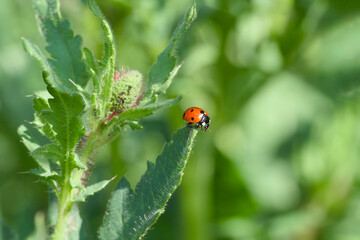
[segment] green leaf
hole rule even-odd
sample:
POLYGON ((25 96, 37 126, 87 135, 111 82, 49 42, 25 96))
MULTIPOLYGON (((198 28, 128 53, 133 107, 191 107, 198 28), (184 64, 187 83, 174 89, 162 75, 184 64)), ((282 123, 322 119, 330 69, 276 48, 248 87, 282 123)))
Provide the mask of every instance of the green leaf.
POLYGON ((106 137, 98 141, 97 147, 101 146, 115 138, 119 133, 121 128, 127 125, 131 125, 129 126, 136 129, 141 129, 142 126, 133 122, 150 115, 156 110, 163 107, 168 107, 172 106, 176 104, 180 101, 182 97, 180 96, 175 99, 171 99, 158 104, 154 104, 144 107, 140 107, 133 109, 129 109, 114 117, 107 123, 106 122, 102 130, 102 135, 106 137))
POLYGON ((88 0, 89 7, 93 12, 94 14, 100 21, 101 26, 104 32, 105 39, 104 46, 103 56, 100 62, 100 67, 102 68, 102 72, 100 78, 100 88, 97 88, 97 82, 94 82, 95 87, 95 91, 101 92, 101 102, 100 115, 105 118, 107 111, 111 105, 110 100, 112 91, 112 87, 114 80, 115 57, 116 53, 115 48, 113 35, 109 24, 106 20, 95 0, 88 0))
MULTIPOLYGON (((44 146, 40 146, 29 133, 27 128, 23 125, 21 125, 18 129, 18 133, 20 136, 24 144, 28 149, 30 152, 32 156, 36 161, 39 166, 40 167, 43 174, 51 175, 52 173, 50 165, 49 158, 55 158, 55 157, 58 153, 53 148, 52 144, 49 144, 44 146)), ((36 170, 34 174, 38 174, 40 170, 36 170)), ((29 171, 32 173, 34 172, 29 171)))
POLYGON ((114 62, 115 60, 114 58, 116 53, 114 43, 114 39, 111 28, 105 17, 101 11, 95 0, 88 0, 88 4, 90 9, 91 9, 94 14, 100 21, 101 26, 104 32, 105 37, 104 50, 103 57, 101 61, 102 66, 106 66, 108 62, 114 62))
POLYGON ((59 176, 57 172, 52 171, 51 166, 49 159, 53 159, 54 162, 57 162, 62 155, 58 147, 54 144, 48 144, 44 146, 40 146, 34 142, 33 138, 28 132, 27 128, 23 125, 21 125, 18 130, 18 134, 22 137, 22 141, 29 150, 32 156, 36 161, 40 168, 41 169, 33 169, 28 172, 38 176, 41 181, 51 186, 56 190, 57 188, 54 180, 59 180, 59 176))
POLYGON ((32 169, 28 172, 39 177, 39 180, 44 183, 50 185, 48 186, 52 187, 56 194, 58 194, 58 184, 56 183, 60 182, 60 177, 57 172, 51 171, 46 171, 42 169, 32 169))
POLYGON ((84 202, 87 197, 93 195, 97 192, 101 190, 107 186, 107 184, 111 182, 114 178, 108 180, 104 180, 89 186, 85 188, 86 189, 80 191, 79 194, 71 201, 78 202, 84 202))
POLYGON ((55 135, 56 135, 52 128, 52 126, 46 121, 42 115, 42 112, 51 110, 50 109, 50 107, 48 103, 48 100, 42 97, 38 96, 36 96, 33 100, 33 107, 36 112, 35 112, 34 116, 34 120, 32 123, 37 129, 40 133, 47 137, 54 142, 55 141, 56 141, 55 135))
POLYGON ((126 124, 133 130, 142 130, 143 128, 143 126, 137 121, 127 121, 126 124))
POLYGON ((40 114, 41 112, 50 110, 50 107, 47 101, 47 99, 37 96, 33 99, 33 107, 36 112, 40 114))
POLYGON ((181 63, 181 64, 174 67, 170 73, 167 79, 164 83, 158 84, 154 84, 152 88, 155 92, 155 93, 159 94, 161 93, 165 93, 167 89, 168 89, 172 82, 172 81, 181 67, 182 67, 183 63, 181 63))
POLYGON ((78 155, 74 153, 72 155, 71 153, 72 164, 73 164, 72 168, 76 168, 86 170, 87 168, 86 164, 82 163, 80 160, 78 155))
POLYGON ((74 36, 73 32, 70 27, 70 23, 62 18, 60 13, 59 0, 33 0, 33 3, 40 28, 48 44, 46 50, 50 53, 51 57, 48 62, 56 74, 57 78, 50 78, 51 84, 63 91, 72 92, 77 90, 69 80, 70 79, 77 84, 83 87, 85 87, 89 79, 89 75, 84 62, 81 45, 82 45, 82 40, 80 36, 74 36))
POLYGON ((148 87, 150 90, 149 94, 151 95, 155 93, 164 92, 170 84, 173 78, 181 65, 176 66, 176 49, 178 45, 179 40, 186 30, 196 18, 197 15, 196 10, 196 5, 194 1, 193 6, 189 9, 183 20, 173 33, 172 38, 169 44, 166 48, 158 57, 156 62, 152 66, 149 73, 149 85, 148 87))
POLYGON ((94 75, 98 75, 100 70, 98 65, 97 60, 94 56, 92 52, 87 48, 85 48, 83 49, 85 58, 85 63, 94 75))
POLYGON ((40 166, 45 172, 50 173, 52 172, 49 160, 51 160, 55 163, 59 163, 59 162, 63 156, 63 155, 59 146, 55 144, 47 144, 47 145, 39 147, 31 153, 32 156, 37 162, 40 166))
POLYGON ((121 239, 132 240, 138 239, 144 235, 151 225, 155 223, 158 218, 164 211, 165 204, 181 182, 185 167, 190 154, 197 130, 185 127, 177 131, 173 136, 171 142, 166 144, 162 154, 157 157, 156 165, 148 161, 148 168, 137 185, 135 191, 132 190, 128 182, 124 177, 120 180, 113 194, 108 206, 108 213, 105 215, 104 222, 100 230, 100 239, 105 240, 121 239))
POLYGON ((85 62, 87 66, 93 80, 94 90, 94 92, 98 93, 100 92, 100 88, 98 79, 100 71, 97 61, 94 56, 92 52, 89 49, 85 48, 84 47, 85 62))
POLYGON ((56 179, 60 176, 55 172, 47 172, 42 169, 32 169, 29 171, 32 175, 33 174, 45 179, 56 179))
POLYGON ((27 52, 33 57, 38 60, 38 61, 43 69, 43 71, 47 72, 49 76, 49 81, 50 81, 55 84, 56 81, 58 81, 55 73, 47 59, 38 46, 32 43, 28 40, 25 38, 21 38, 25 51, 27 52))
POLYGON ((167 100, 161 103, 157 104, 150 105, 145 107, 141 107, 133 109, 129 109, 114 117, 108 124, 109 125, 118 125, 124 122, 125 121, 133 121, 138 120, 152 114, 155 110, 165 107, 169 107, 174 105, 178 103, 182 98, 180 95, 178 98, 167 100))
POLYGON ((40 146, 30 134, 28 131, 27 127, 25 125, 21 125, 18 129, 17 131, 19 135, 21 138, 21 140, 25 146, 26 146, 30 153, 34 151, 36 149, 40 147, 40 146))
POLYGON ((85 103, 81 95, 77 94, 71 94, 60 92, 54 88, 48 85, 48 91, 54 97, 48 100, 51 111, 46 111, 42 113, 45 120, 52 125, 52 128, 56 134, 56 138, 59 143, 61 148, 64 153, 69 153, 73 151, 83 132, 83 128, 81 122, 80 117, 85 107, 85 103))

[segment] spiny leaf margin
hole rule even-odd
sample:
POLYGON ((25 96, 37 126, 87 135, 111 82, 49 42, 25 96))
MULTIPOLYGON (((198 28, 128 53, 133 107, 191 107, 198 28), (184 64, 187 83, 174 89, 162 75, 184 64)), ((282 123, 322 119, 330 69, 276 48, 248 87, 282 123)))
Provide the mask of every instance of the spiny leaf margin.
POLYGON ((101 181, 91 185, 87 187, 80 191, 78 195, 71 200, 74 202, 85 202, 86 198, 89 196, 93 195, 97 192, 101 190, 107 186, 114 178, 110 179, 101 181))
MULTIPOLYGON (((88 0, 89 7, 94 14, 99 20, 104 33, 105 39, 104 45, 103 56, 100 62, 100 67, 103 72, 99 73, 98 80, 95 76, 94 87, 94 91, 99 94, 101 91, 101 98, 99 98, 100 106, 100 111, 99 115, 102 117, 106 117, 107 112, 111 105, 110 100, 112 91, 112 87, 113 83, 116 53, 113 34, 110 25, 101 11, 95 0, 88 0)), ((98 100, 96 95, 94 95, 96 99, 93 101, 97 102, 98 100)))
POLYGON ((73 152, 84 130, 81 122, 80 117, 83 112, 85 108, 85 102, 80 94, 71 94, 59 91, 53 87, 48 83, 48 91, 53 97, 48 100, 50 111, 44 111, 42 114, 44 118, 48 123, 52 125, 52 128, 56 134, 56 138, 60 146, 63 153, 68 153, 73 152))
POLYGON ((70 79, 77 84, 83 87, 85 87, 89 79, 89 74, 85 65, 81 46, 83 41, 79 35, 74 36, 73 32, 68 21, 62 19, 60 11, 60 5, 59 0, 33 0, 33 4, 40 29, 47 42, 46 50, 50 53, 51 58, 47 60, 48 63, 56 74, 57 75, 50 78, 51 83, 59 90, 67 92, 76 92, 76 88, 74 86, 69 80, 70 79))
POLYGON ((198 130, 185 127, 176 132, 172 137, 171 142, 166 144, 162 153, 158 156, 155 165, 148 161, 148 168, 133 192, 128 181, 123 177, 119 182, 113 194, 108 206, 108 213, 105 215, 104 222, 100 229, 99 234, 101 240, 111 240, 120 239, 133 240, 138 239, 143 236, 150 227, 164 211, 165 205, 176 188, 180 185, 186 164, 189 157, 192 146, 198 130))
POLYGON ((151 98, 155 94, 157 94, 165 92, 177 72, 182 65, 176 65, 176 49, 178 45, 179 41, 185 32, 196 18, 197 17, 196 4, 194 1, 194 4, 190 7, 185 16, 173 33, 170 42, 166 48, 158 57, 156 62, 151 67, 149 72, 148 93, 145 99, 151 98))

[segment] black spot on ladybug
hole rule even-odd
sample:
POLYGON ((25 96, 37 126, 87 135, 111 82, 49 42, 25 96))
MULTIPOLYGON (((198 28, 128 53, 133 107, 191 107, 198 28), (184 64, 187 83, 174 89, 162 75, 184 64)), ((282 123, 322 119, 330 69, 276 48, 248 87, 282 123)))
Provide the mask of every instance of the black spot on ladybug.
POLYGON ((196 107, 194 107, 186 109, 183 115, 183 119, 188 122, 187 125, 188 126, 194 128, 199 128, 205 131, 210 127, 210 118, 204 110, 200 108, 196 107), (196 117, 196 121, 195 119, 196 117), (200 117, 200 121, 199 119, 200 117))

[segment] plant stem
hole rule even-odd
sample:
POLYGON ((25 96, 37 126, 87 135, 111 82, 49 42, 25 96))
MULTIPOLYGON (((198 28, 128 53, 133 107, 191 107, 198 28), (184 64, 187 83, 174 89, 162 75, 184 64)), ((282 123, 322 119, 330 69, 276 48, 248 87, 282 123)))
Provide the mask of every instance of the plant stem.
MULTIPOLYGON (((80 156, 79 157, 81 162, 85 164, 85 166, 88 162, 90 157, 94 150, 94 145, 97 139, 97 134, 95 131, 91 131, 91 132, 84 147, 81 152, 80 156)), ((84 171, 84 169, 75 169, 73 173, 72 172, 72 177, 73 181, 79 185, 83 177, 84 171)))
POLYGON ((89 135, 86 143, 84 147, 81 152, 80 159, 81 162, 85 164, 87 163, 90 157, 94 150, 94 145, 97 139, 97 128, 95 131, 91 131, 89 135))
POLYGON ((66 231, 68 220, 69 214, 71 210, 71 208, 73 204, 71 201, 71 192, 72 188, 70 184, 69 178, 65 178, 64 185, 62 189, 59 201, 59 205, 57 221, 56 224, 53 237, 51 238, 54 240, 63 240, 66 231))
MULTIPOLYGON (((63 240, 65 235, 69 216, 73 203, 71 199, 72 193, 73 188, 70 182, 71 175, 73 174, 72 178, 74 182, 80 184, 81 179, 83 175, 84 171, 83 169, 77 169, 72 173, 67 165, 64 174, 64 180, 59 199, 58 215, 53 237, 51 238, 54 240, 63 240)), ((89 136, 80 156, 80 160, 85 164, 87 164, 88 160, 92 153, 94 149, 93 148, 97 137, 96 132, 92 131, 89 136)))

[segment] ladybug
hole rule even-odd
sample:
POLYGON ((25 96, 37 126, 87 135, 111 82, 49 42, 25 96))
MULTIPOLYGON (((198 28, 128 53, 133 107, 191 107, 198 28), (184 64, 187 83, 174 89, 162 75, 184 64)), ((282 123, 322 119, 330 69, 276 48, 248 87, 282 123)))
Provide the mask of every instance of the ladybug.
POLYGON ((206 113, 203 109, 196 107, 189 107, 183 114, 183 120, 190 122, 186 125, 190 127, 194 124, 195 124, 195 128, 197 128, 201 127, 202 130, 205 131, 209 128, 210 124, 210 119, 207 112, 206 113))

